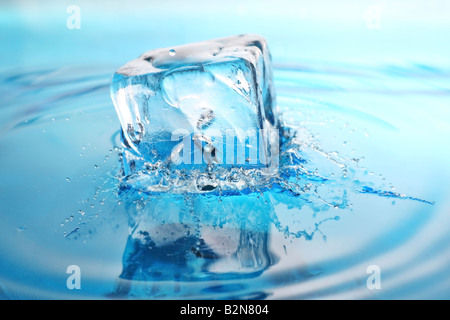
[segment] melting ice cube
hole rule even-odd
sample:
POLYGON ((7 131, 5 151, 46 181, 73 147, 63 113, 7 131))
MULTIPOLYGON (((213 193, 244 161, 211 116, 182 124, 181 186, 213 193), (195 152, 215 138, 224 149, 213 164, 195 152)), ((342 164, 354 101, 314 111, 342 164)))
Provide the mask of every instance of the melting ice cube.
POLYGON ((196 165, 216 164, 230 167, 261 168, 273 167, 278 164, 278 119, 274 106, 274 95, 270 55, 266 42, 260 35, 241 35, 203 42, 168 48, 149 51, 122 67, 114 74, 111 85, 111 95, 122 126, 122 137, 125 147, 125 173, 130 174, 144 169, 150 165, 163 164, 168 167, 183 168, 191 168, 196 165))
MULTIPOLYGON (((244 191, 259 184, 257 178, 266 168, 270 170, 278 166, 278 117, 274 109, 274 97, 270 56, 265 40, 261 36, 243 35, 176 47, 149 51, 118 70, 112 78, 111 93, 122 127, 122 140, 124 144, 124 159, 125 181, 132 189, 120 188, 126 200, 131 232, 124 255, 124 269, 121 277, 128 280, 142 279, 151 281, 177 279, 185 280, 229 278, 255 275, 267 269, 273 261, 268 246, 269 211, 265 201, 258 194, 253 197, 226 197, 218 207, 215 197, 197 197, 196 193, 205 192, 244 191), (155 196, 133 192, 137 188, 147 191, 164 192, 155 196), (175 197, 170 191, 184 193, 175 197), (185 192, 195 194, 186 197, 185 192)), ((130 282, 125 282, 121 292, 127 291, 130 282)))

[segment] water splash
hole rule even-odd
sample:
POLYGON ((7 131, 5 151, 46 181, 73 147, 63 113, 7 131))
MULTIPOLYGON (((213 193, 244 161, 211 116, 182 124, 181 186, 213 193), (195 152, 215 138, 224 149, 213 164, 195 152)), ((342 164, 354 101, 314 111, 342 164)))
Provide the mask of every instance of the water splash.
MULTIPOLYGON (((294 125, 288 121, 283 121, 283 134, 280 155, 280 165, 277 171, 268 173, 260 169, 225 168, 211 164, 205 170, 195 169, 188 171, 184 169, 170 169, 162 163, 157 163, 139 172, 125 176, 122 167, 123 157, 119 147, 120 142, 116 140, 118 133, 113 138, 118 161, 114 171, 108 173, 109 179, 104 182, 108 187, 98 187, 94 196, 84 202, 89 203, 98 200, 100 192, 110 198, 113 203, 125 203, 125 208, 136 201, 136 194, 143 198, 139 200, 145 208, 156 199, 165 195, 174 196, 166 198, 168 202, 175 201, 177 193, 183 195, 184 206, 190 207, 192 199, 202 195, 208 197, 209 207, 223 206, 223 200, 228 197, 239 196, 249 197, 254 194, 264 200, 264 211, 270 212, 265 218, 287 237, 312 239, 315 233, 319 233, 326 238, 320 229, 321 225, 329 221, 338 221, 341 214, 352 209, 351 195, 360 193, 433 204, 434 202, 386 190, 389 188, 394 189, 393 185, 388 185, 383 177, 360 165, 363 158, 347 157, 337 151, 328 152, 322 149, 318 140, 302 125, 294 125), (281 216, 283 211, 273 209, 277 206, 285 206, 292 217, 287 220, 281 216), (291 230, 295 221, 302 221, 296 231, 291 230)), ((86 221, 82 221, 71 231, 66 232, 66 238, 79 234, 86 221)), ((283 115, 283 119, 299 118, 295 113, 288 109, 283 115)), ((198 213, 199 217, 203 215, 202 211, 198 213)), ((98 164, 93 166, 98 170, 98 164)), ((100 204, 104 203, 104 197, 100 204)))
MULTIPOLYGON (((282 296, 286 287, 297 286, 298 296, 309 297, 328 293, 326 285, 309 285, 309 279, 339 276, 354 267, 355 263, 364 264, 375 257, 389 255, 404 246, 439 259, 448 239, 440 228, 427 228, 427 224, 439 224, 446 216, 437 212, 442 205, 430 206, 430 193, 406 194, 416 189, 394 188, 387 178, 365 167, 371 158, 354 140, 387 133, 395 136, 402 129, 397 121, 389 121, 334 101, 309 98, 298 93, 303 87, 295 77, 296 71, 276 70, 280 104, 288 136, 284 143, 277 176, 265 176, 263 181, 256 172, 246 175, 238 171, 229 179, 244 181, 243 193, 233 196, 218 193, 218 189, 204 190, 201 195, 161 199, 167 192, 130 188, 131 178, 123 176, 121 169, 121 151, 118 128, 108 97, 107 73, 75 78, 76 88, 69 82, 61 82, 57 72, 33 86, 27 82, 22 88, 19 82, 7 84, 25 92, 17 101, 22 111, 15 115, 12 108, 4 109, 4 138, 17 144, 26 137, 41 149, 35 153, 35 162, 52 167, 51 182, 58 200, 33 208, 33 216, 18 211, 17 219, 11 216, 13 225, 4 220, 3 229, 7 235, 10 226, 18 246, 29 247, 22 239, 30 239, 35 244, 43 242, 37 251, 50 247, 58 258, 67 253, 69 263, 75 262, 91 250, 95 258, 114 244, 115 254, 107 254, 100 260, 92 259, 91 265, 97 271, 96 262, 115 266, 108 276, 113 283, 120 276, 115 288, 109 291, 120 297, 246 297, 267 297, 268 292, 278 292, 275 296, 282 296), (189 269, 188 258, 193 256, 206 268, 197 267, 177 278, 168 267, 166 274, 153 273, 148 258, 156 253, 148 248, 154 237, 160 245, 182 233, 180 250, 188 254, 182 259, 184 267, 189 269), (353 212, 355 218, 388 220, 363 247, 351 247, 349 252, 325 252, 321 262, 310 261, 328 235, 327 247, 336 248, 338 226, 346 226, 345 234, 357 234, 363 225, 348 226, 349 214, 353 212), (207 236, 225 230, 231 234, 242 235, 242 246, 251 249, 250 243, 269 242, 270 248, 264 252, 247 250, 248 255, 239 257, 222 249, 233 248, 233 242, 212 243, 207 236), (57 171, 59 156, 54 160, 42 154, 73 156, 73 167, 64 165, 57 171), (250 214, 255 220, 236 215, 237 207, 246 208, 241 212, 261 211, 263 215, 250 214), (179 214, 164 218, 161 209, 180 206, 179 214), (272 250, 274 239, 283 238, 279 250, 272 250), (46 104, 35 103, 40 92, 46 96, 46 104), (79 133, 92 131, 101 138, 93 142, 93 136, 79 133), (235 203, 236 199, 246 199, 254 205, 235 203), (38 229, 47 231, 45 239, 39 238, 38 229), (395 200, 395 209, 383 198, 395 200), (369 210, 374 204, 385 211, 369 210), (371 124, 362 128, 356 127, 363 122, 371 124), (123 253, 123 265, 116 265, 123 253), (36 218, 46 214, 50 219, 36 218), (153 281, 160 279, 169 279, 173 281, 153 281), (251 259, 253 252, 259 259, 251 259), (53 89, 42 92, 43 87, 53 89)), ((56 290, 62 280, 46 276, 47 264, 38 260, 35 264, 40 278, 54 282, 55 292, 36 291, 37 296, 53 296, 66 293, 56 290)), ((4 168, 15 168, 22 158, 10 148, 6 148, 14 162, 3 158, 4 168)), ((12 253, 3 259, 30 273, 23 260, 12 253)), ((2 280, 9 295, 14 297, 19 280, 2 280)), ((2 174, 0 186, 15 186, 13 176, 2 174)), ((49 178, 33 170, 33 181, 41 184, 49 178)), ((423 264, 423 260, 408 260, 402 256, 400 265, 423 264)), ((106 287, 98 285, 92 295, 104 297, 106 287)), ((343 280, 342 292, 357 286, 349 280, 343 280)), ((84 281, 98 284, 102 276, 97 274, 84 281)), ((195 180, 194 188, 204 188, 205 178, 195 180)), ((158 255, 170 253, 170 246, 163 245, 158 255)), ((35 292, 23 285, 23 291, 28 296, 35 292)), ((171 258, 166 255, 159 263, 167 265, 171 258)), ((397 265, 391 272, 402 272, 397 265)), ((377 71, 369 70, 364 78, 377 71)), ((26 81, 22 76, 13 81, 26 81)), ((441 198, 431 197, 437 204, 441 198)), ((440 274, 445 278, 446 268, 440 274)), ((311 77, 318 72, 311 70, 311 77)), ((12 90, 7 101, 11 101, 12 90)))

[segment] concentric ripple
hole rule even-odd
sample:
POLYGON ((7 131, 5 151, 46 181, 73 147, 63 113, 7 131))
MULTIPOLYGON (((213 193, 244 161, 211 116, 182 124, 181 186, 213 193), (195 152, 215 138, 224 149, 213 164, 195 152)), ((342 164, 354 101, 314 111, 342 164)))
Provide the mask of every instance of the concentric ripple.
MULTIPOLYGON (((0 298, 106 298, 113 297, 198 299, 215 298, 257 299, 400 298, 449 297, 450 279, 447 271, 450 260, 449 241, 448 162, 449 152, 445 147, 445 133, 449 133, 449 111, 444 106, 450 92, 449 71, 420 65, 366 67, 320 63, 307 65, 279 65, 274 69, 278 104, 290 136, 282 151, 280 174, 261 188, 255 186, 251 193, 240 195, 243 204, 218 196, 208 198, 206 205, 192 214, 189 207, 196 199, 180 199, 180 209, 186 216, 157 221, 160 225, 175 224, 188 225, 183 231, 194 233, 210 228, 214 239, 214 230, 236 221, 242 222, 246 198, 253 206, 253 215, 259 219, 257 225, 247 223, 243 230, 264 234, 269 258, 257 271, 237 277, 229 274, 222 277, 160 278, 155 273, 125 273, 131 263, 143 263, 139 256, 126 260, 130 244, 155 221, 131 216, 130 206, 143 215, 156 196, 121 189, 124 179, 121 175, 119 124, 109 98, 110 67, 3 72, 0 76, 3 107, 0 112, 1 133, 0 176, 0 212, 2 219, 0 238, 0 298), (82 290, 75 292, 66 288, 66 267, 75 264, 82 269, 82 290), (378 266, 382 274, 380 291, 367 288, 368 267, 378 266)), ((200 247, 196 254, 205 254, 200 247)))

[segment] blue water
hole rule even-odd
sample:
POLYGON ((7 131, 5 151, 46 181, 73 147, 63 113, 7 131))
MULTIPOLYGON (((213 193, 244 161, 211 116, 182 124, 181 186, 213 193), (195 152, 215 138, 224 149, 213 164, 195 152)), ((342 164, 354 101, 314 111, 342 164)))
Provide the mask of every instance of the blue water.
MULTIPOLYGON (((122 35, 116 28, 104 31, 118 12, 98 17, 96 7, 81 4, 84 21, 80 30, 65 30, 65 7, 61 7, 62 17, 55 8, 32 13, 13 7, 2 10, 2 33, 9 45, 2 53, 1 81, 0 138, 0 298, 170 298, 309 299, 348 298, 367 299, 450 298, 449 191, 450 176, 448 138, 450 130, 448 45, 441 41, 449 26, 407 21, 408 28, 396 29, 394 21, 385 20, 381 30, 352 29, 343 23, 320 24, 310 7, 310 20, 298 21, 300 41, 286 41, 297 33, 294 27, 278 37, 281 25, 270 28, 257 20, 238 18, 230 29, 216 19, 217 27, 204 31, 199 20, 180 35, 176 30, 194 12, 180 13, 165 32, 142 43, 139 37, 144 31, 136 27, 136 35, 128 36, 134 29, 130 24, 122 35), (284 170, 294 170, 297 179, 287 178, 276 182, 273 187, 234 197, 158 197, 122 188, 120 126, 108 92, 111 75, 122 64, 149 49, 244 32, 265 34, 272 52, 277 102, 285 124, 295 138, 285 147, 284 170), (236 235, 245 240, 240 246, 258 258, 213 259, 198 238, 201 233, 206 243, 220 236, 236 235), (66 268, 77 264, 81 271, 81 290, 68 290, 66 268), (369 290, 367 268, 372 265, 380 266, 381 290, 369 290), (151 251, 144 231, 160 232, 161 251, 151 251), (189 251, 201 262, 197 269, 175 257, 179 251, 189 251), (184 233, 181 243, 169 241, 174 232, 184 233), (102 38, 105 32, 124 40, 120 47, 112 37, 102 38), (179 276, 170 267, 182 265, 186 267, 179 276), (162 201, 170 214, 164 215, 156 201, 162 201), (143 235, 140 242, 129 236, 133 233, 143 235), (51 41, 56 34, 62 41, 51 41), (345 39, 343 44, 337 43, 336 38, 345 39)), ((224 242, 223 248, 237 247, 235 236, 232 242, 224 242)), ((138 15, 135 24, 142 26, 144 18, 138 15)), ((163 7, 158 22, 163 21, 166 12, 163 7)), ((157 34, 152 24, 148 29, 157 34)))

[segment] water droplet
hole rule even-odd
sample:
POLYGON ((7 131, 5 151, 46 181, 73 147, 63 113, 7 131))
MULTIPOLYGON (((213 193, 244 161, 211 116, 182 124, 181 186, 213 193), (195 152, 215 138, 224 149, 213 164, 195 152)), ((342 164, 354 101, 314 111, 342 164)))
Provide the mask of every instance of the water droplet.
POLYGON ((66 181, 70 183, 71 181, 69 177, 66 177, 66 181))
POLYGON ((169 55, 171 56, 175 56, 176 55, 176 51, 174 49, 170 49, 169 51, 169 55))
POLYGON ((81 210, 78 210, 78 211, 83 217, 85 215, 85 211, 81 210))
POLYGON ((97 169, 100 167, 98 165, 94 165, 94 168, 97 169))

